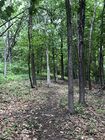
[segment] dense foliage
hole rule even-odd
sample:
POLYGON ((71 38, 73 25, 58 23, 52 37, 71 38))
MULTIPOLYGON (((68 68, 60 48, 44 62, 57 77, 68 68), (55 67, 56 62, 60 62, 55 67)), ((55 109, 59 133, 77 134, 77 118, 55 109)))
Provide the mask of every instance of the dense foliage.
MULTIPOLYGON (((67 24, 66 15, 66 11, 65 4, 64 0, 47 0, 49 1, 41 0, 32 0, 28 1, 12 0, 1 0, 0 3, 0 48, 0 80, 3 81, 3 77, 7 78, 14 75, 19 74, 26 74, 28 79, 28 73, 32 87, 33 81, 36 85, 36 79, 46 79, 47 73, 47 64, 49 65, 50 71, 51 78, 55 81, 59 78, 63 79, 61 80, 67 79, 68 75, 68 58, 67 37, 66 22, 67 24), (46 53, 46 49, 49 54, 49 64, 47 62, 46 53)), ((78 66, 80 63, 80 59, 78 55, 78 50, 83 51, 83 59, 81 56, 83 63, 83 71, 84 83, 87 87, 89 80, 89 89, 91 89, 92 83, 100 83, 101 87, 104 85, 105 78, 104 74, 105 62, 105 39, 104 41, 105 35, 105 1, 101 0, 97 1, 98 0, 93 0, 91 1, 78 1, 73 1, 71 5, 72 39, 72 52, 73 74, 73 78, 78 80, 79 76, 78 72, 79 70, 78 66), (78 48, 79 40, 80 35, 78 29, 80 29, 83 22, 84 27, 81 35, 83 35, 84 44, 82 49, 78 48), (83 10, 85 10, 84 15, 85 17, 82 23, 78 23, 82 21, 78 18, 81 17, 81 9, 79 6, 83 2, 84 2, 85 6, 83 10)))

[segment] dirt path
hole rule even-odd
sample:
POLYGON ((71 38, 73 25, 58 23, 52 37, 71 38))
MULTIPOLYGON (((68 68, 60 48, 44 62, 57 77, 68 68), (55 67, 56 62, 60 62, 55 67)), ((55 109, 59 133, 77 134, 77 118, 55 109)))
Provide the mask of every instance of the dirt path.
MULTIPOLYGON (((76 105, 75 107, 78 112, 79 113, 72 116, 70 116, 67 112, 67 96, 67 85, 65 84, 52 84, 50 88, 49 88, 44 84, 36 90, 30 89, 30 93, 29 91, 29 87, 27 87, 27 83, 28 82, 24 83, 24 87, 23 89, 23 84, 18 84, 16 82, 16 86, 14 91, 11 86, 7 84, 6 86, 6 90, 2 87, 0 96, 1 95, 2 99, 0 103, 1 103, 0 114, 0 130, 1 136, 0 140, 83 140, 104 140, 105 138, 105 103, 105 97, 100 97, 100 99, 96 97, 89 94, 88 96, 87 103, 90 105, 86 108, 84 108, 80 106, 76 105)), ((75 88, 75 98, 77 99, 78 95, 77 93, 79 89, 75 88)))

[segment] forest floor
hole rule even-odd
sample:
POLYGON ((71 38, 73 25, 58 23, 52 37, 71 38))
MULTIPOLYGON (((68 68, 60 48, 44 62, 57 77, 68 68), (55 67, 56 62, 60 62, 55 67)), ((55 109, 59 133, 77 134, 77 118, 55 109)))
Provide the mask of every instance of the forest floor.
POLYGON ((105 140, 105 92, 103 96, 99 96, 99 94, 92 94, 98 90, 94 89, 91 92, 87 91, 86 98, 87 105, 86 107, 82 107, 82 106, 78 104, 78 88, 75 84, 74 94, 75 92, 75 106, 76 114, 72 115, 70 115, 67 111, 67 83, 65 82, 61 82, 54 84, 53 82, 49 88, 47 87, 46 82, 41 83, 39 82, 37 90, 35 89, 31 89, 27 80, 23 81, 12 81, 5 84, 1 84, 0 87, 0 140, 105 140))

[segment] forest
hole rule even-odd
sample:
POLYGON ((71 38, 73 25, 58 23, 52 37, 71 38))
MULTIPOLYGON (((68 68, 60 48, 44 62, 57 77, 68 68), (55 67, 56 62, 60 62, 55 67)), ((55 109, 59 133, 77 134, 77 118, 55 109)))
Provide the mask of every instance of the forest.
POLYGON ((0 0, 0 140, 105 140, 105 0, 0 0))

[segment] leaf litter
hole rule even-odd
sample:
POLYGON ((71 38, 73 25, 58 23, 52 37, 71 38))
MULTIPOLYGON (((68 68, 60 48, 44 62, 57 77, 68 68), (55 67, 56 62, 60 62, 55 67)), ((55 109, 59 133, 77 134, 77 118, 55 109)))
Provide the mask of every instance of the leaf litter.
MULTIPOLYGON (((50 87, 48 88, 44 80, 41 86, 39 81, 38 89, 30 89, 29 82, 30 81, 23 81, 18 83, 18 81, 12 81, 4 85, 0 85, 0 140, 105 140, 105 95, 98 97, 97 95, 93 94, 94 91, 89 92, 87 89, 86 101, 87 99, 87 107, 83 107, 78 104, 78 88, 76 85, 74 89, 75 99, 75 108, 77 113, 73 115, 70 115, 67 111, 67 86, 66 82, 64 83, 52 83, 50 87)), ((96 90, 97 92, 97 89, 93 89, 96 90)))

